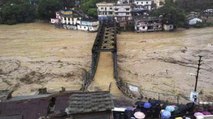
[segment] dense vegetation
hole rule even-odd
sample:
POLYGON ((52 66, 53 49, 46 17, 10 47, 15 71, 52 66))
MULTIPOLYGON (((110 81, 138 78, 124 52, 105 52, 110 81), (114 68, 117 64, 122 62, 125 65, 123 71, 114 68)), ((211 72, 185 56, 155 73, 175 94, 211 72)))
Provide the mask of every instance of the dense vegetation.
POLYGON ((175 2, 178 7, 186 11, 186 12, 197 11, 197 12, 202 11, 206 9, 212 9, 213 5, 213 0, 176 0, 176 2, 175 2))
POLYGON ((162 7, 158 9, 152 11, 151 14, 151 15, 156 16, 158 16, 163 15, 164 19, 172 19, 175 25, 183 27, 181 26, 184 26, 185 23, 186 13, 187 12, 183 11, 185 10, 180 8, 175 4, 176 3, 170 0, 166 0, 165 3, 166 4, 162 7))
POLYGON ((3 4, 0 8, 0 23, 12 24, 24 22, 32 22, 36 17, 35 7, 30 4, 29 2, 25 2, 20 0, 11 0, 11 2, 7 2, 3 4))
POLYGON ((32 22, 36 19, 47 20, 52 17, 55 17, 55 11, 56 11, 63 8, 63 2, 62 4, 61 0, 9 0, 5 1, 3 0, 2 3, 1 5, 0 3, 0 23, 7 24, 14 24, 19 23, 32 22))

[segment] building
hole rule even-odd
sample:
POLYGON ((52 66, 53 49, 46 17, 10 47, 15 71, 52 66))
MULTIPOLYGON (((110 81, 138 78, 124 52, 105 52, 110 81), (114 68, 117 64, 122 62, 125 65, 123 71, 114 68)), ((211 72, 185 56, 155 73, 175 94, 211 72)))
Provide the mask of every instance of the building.
POLYGON ((132 4, 133 2, 133 0, 118 0, 117 3, 118 4, 132 4))
POLYGON ((51 23, 56 25, 56 27, 67 29, 79 30, 88 31, 97 31, 99 27, 99 21, 88 17, 85 15, 84 15, 77 11, 73 10, 65 10, 67 11, 62 10, 57 12, 56 13, 56 18, 52 19, 51 18, 51 23))
POLYGON ((172 19, 165 19, 165 17, 162 21, 163 26, 163 30, 166 31, 173 31, 175 28, 174 23, 172 19))
POLYGON ((165 0, 154 0, 154 4, 156 5, 156 8, 160 8, 161 7, 165 4, 165 0))
POLYGON ((130 0, 118 0, 117 3, 105 3, 107 2, 97 3, 96 5, 98 9, 98 18, 100 21, 107 20, 114 20, 118 23, 122 30, 122 27, 125 31, 128 25, 133 23, 132 14, 133 5, 132 2, 134 1, 130 0))
POLYGON ((104 20, 109 18, 113 18, 114 16, 114 7, 115 3, 111 3, 101 2, 102 3, 98 3, 96 4, 97 8, 98 18, 100 20, 104 20))
POLYGON ((144 32, 157 31, 161 31, 163 30, 162 21, 161 19, 153 17, 144 18, 138 17, 137 19, 136 17, 134 21, 135 25, 135 31, 138 32, 144 32))
POLYGON ((114 17, 117 22, 131 21, 132 19, 131 10, 132 12, 132 6, 129 4, 118 4, 114 6, 114 17))
POLYGON ((66 110, 67 114, 72 118, 70 119, 111 119, 113 115, 112 114, 112 110, 114 107, 113 101, 109 92, 80 92, 82 93, 77 93, 70 96, 69 105, 69 106, 66 110))
POLYGON ((147 11, 151 11, 152 10, 152 6, 153 2, 152 0, 134 0, 133 5, 134 3, 134 10, 142 10, 145 11, 143 10, 147 11))
POLYGON ((21 96, 11 97, 7 99, 0 102, 0 119, 39 119, 42 117, 46 117, 53 114, 55 112, 62 112, 61 114, 62 118, 64 116, 66 116, 65 109, 68 105, 68 102, 70 95, 74 94, 76 92, 60 92, 62 93, 48 94, 33 95, 27 96, 21 96))

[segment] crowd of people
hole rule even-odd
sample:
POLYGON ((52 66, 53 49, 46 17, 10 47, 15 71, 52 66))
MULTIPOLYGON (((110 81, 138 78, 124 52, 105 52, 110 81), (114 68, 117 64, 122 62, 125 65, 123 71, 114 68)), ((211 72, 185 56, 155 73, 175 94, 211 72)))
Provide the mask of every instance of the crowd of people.
POLYGON ((157 100, 150 100, 146 102, 144 102, 140 101, 136 102, 134 107, 127 107, 125 110, 124 115, 124 119, 203 119, 202 117, 206 115, 213 115, 213 106, 205 106, 197 105, 194 103, 193 102, 185 104, 186 105, 173 105, 167 104, 157 100))

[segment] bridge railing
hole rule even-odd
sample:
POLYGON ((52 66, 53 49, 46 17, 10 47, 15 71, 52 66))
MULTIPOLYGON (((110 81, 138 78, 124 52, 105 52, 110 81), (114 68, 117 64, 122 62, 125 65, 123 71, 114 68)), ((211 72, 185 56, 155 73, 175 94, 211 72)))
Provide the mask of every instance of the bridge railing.
POLYGON ((86 91, 89 85, 90 85, 94 78, 97 68, 99 60, 100 54, 100 50, 101 44, 103 40, 104 29, 104 25, 102 24, 101 24, 97 33, 97 35, 93 45, 92 52, 92 61, 91 66, 89 72, 85 71, 84 70, 83 77, 83 83, 81 89, 82 91, 86 91))

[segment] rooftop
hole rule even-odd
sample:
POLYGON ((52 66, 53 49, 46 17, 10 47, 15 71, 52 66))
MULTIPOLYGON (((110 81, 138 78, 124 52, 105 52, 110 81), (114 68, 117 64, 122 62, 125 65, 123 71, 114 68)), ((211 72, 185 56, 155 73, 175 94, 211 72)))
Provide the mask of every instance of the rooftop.
POLYGON ((112 110, 114 106, 113 101, 109 92, 81 92, 73 94, 70 96, 69 105, 68 109, 70 114, 84 113, 95 112, 110 111, 112 110))

